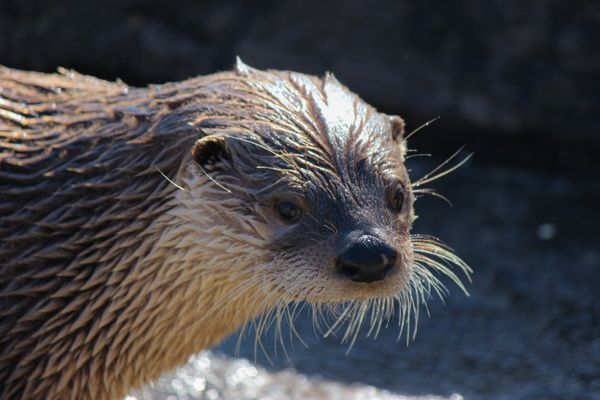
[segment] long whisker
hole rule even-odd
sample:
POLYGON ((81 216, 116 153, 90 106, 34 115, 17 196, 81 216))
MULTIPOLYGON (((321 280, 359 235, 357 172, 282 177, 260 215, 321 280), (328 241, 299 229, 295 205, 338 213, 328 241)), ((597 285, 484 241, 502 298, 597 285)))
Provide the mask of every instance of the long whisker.
POLYGON ((438 240, 432 237, 424 235, 411 235, 411 240, 415 254, 415 260, 417 264, 422 263, 447 276, 468 295, 466 289, 459 278, 450 268, 451 264, 457 266, 462 270, 466 277, 470 283, 472 270, 464 261, 454 254, 450 248, 438 240))
POLYGON ((452 203, 448 198, 432 189, 428 188, 420 188, 422 189, 417 189, 413 190, 413 193, 418 195, 421 194, 425 194, 442 199, 444 201, 451 207, 453 207, 452 203))
POLYGON ((280 159, 284 161, 289 165, 296 171, 300 171, 299 167, 294 158, 293 154, 283 152, 279 153, 268 147, 260 143, 250 140, 239 137, 228 135, 223 136, 229 138, 236 140, 249 144, 253 145, 266 151, 273 155, 275 157, 280 159))
POLYGON ((414 153, 416 154, 411 154, 405 157, 405 160, 408 160, 412 158, 421 157, 430 157, 433 155, 429 153, 414 153))
POLYGON ((165 174, 155 165, 154 167, 167 181, 178 189, 184 191, 186 191, 183 187, 179 185, 172 180, 165 174))
POLYGON ((296 316, 296 312, 301 313, 307 303, 303 302, 296 302, 292 308, 288 310, 289 332, 290 333, 289 340, 293 345, 293 338, 296 337, 306 348, 308 345, 304 340, 296 329, 294 323, 296 316), (298 311, 298 306, 300 308, 298 311))
POLYGON ((435 175, 434 174, 446 165, 453 159, 463 150, 465 146, 463 146, 443 162, 431 171, 421 178, 411 184, 415 188, 434 181, 442 177, 447 175, 452 172, 464 165, 473 155, 473 153, 467 155, 464 159, 454 166, 446 170, 435 175))
POLYGON ((406 136, 404 140, 408 140, 410 138, 415 134, 418 132, 441 118, 440 116, 437 116, 432 119, 426 122, 418 127, 412 131, 406 136))
POLYGON ((232 191, 217 181, 209 174, 206 171, 200 164, 196 163, 196 165, 205 176, 211 181, 219 187, 228 193, 231 193, 232 191))

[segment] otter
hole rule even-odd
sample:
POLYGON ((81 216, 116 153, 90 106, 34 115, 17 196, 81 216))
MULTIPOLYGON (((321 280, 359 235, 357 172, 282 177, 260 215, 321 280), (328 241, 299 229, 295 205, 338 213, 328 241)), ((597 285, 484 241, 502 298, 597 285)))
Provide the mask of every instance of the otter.
POLYGON ((407 150, 403 119, 377 112, 328 73, 322 78, 293 72, 255 69, 238 60, 233 70, 177 82, 134 89, 121 82, 112 83, 62 69, 55 75, 0 68, 0 399, 115 399, 185 362, 190 355, 213 345, 240 328, 254 324, 259 331, 273 321, 292 315, 294 304, 310 304, 318 315, 324 308, 336 313, 329 332, 348 322, 344 336, 352 338, 367 318, 375 330, 396 309, 405 321, 433 293, 444 294, 436 273, 446 274, 463 287, 452 264, 469 276, 471 269, 448 248, 432 237, 410 234, 415 196, 434 175, 412 184, 404 164, 407 150))

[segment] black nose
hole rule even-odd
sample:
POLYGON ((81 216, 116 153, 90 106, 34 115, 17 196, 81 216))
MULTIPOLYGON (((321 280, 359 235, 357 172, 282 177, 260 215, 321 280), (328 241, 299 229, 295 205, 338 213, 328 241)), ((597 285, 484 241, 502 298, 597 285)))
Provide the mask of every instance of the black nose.
POLYGON ((343 251, 337 258, 337 269, 355 282, 362 282, 369 283, 384 279, 395 263, 397 256, 397 251, 381 240, 369 235, 362 235, 343 250, 343 251))

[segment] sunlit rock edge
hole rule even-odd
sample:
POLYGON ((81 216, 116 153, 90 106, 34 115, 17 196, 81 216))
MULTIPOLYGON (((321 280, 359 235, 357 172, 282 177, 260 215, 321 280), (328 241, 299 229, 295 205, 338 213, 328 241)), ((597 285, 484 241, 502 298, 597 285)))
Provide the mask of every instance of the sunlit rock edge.
POLYGON ((245 359, 231 358, 205 351, 190 358, 187 364, 170 373, 166 374, 158 380, 128 395, 124 400, 248 400, 309 399, 386 400, 463 400, 462 395, 454 394, 449 397, 434 395, 408 396, 361 384, 349 384, 326 380, 318 377, 309 377, 290 369, 279 372, 270 372, 245 359))

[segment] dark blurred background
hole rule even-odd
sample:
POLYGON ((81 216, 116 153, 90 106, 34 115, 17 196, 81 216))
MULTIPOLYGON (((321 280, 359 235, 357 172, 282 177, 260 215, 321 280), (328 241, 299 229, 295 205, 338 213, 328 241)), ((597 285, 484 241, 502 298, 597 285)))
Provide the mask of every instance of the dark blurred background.
MULTIPOLYGON (((446 305, 433 299, 430 319, 424 313, 417 338, 408 348, 394 340, 398 329, 388 328, 378 340, 360 340, 347 356, 337 340, 316 340, 307 321, 298 322, 311 348, 296 347, 289 352, 292 363, 300 371, 342 381, 367 383, 406 394, 462 394, 467 398, 522 399, 600 399, 600 233, 600 185, 598 156, 600 147, 600 1, 382 1, 148 1, 136 0, 66 1, 0 0, 0 64, 16 68, 53 72, 59 65, 110 80, 121 79, 134 86, 171 81, 231 68, 236 54, 253 67, 296 70, 317 75, 330 70, 345 84, 383 112, 403 115, 410 131, 433 117, 442 118, 416 135, 409 146, 435 156, 408 161, 415 179, 463 145, 476 156, 465 167, 433 185, 454 202, 453 209, 434 199, 420 199, 416 205, 420 218, 414 230, 438 235, 456 249, 476 271, 468 299, 452 286, 446 305)), ((225 343, 219 350, 233 354, 236 340, 225 343)), ((275 356, 273 369, 290 365, 275 356)), ((241 355, 254 357, 251 345, 242 348, 241 355)))

